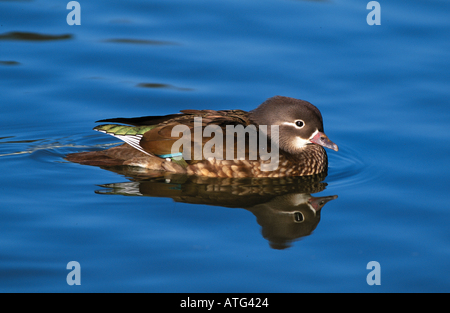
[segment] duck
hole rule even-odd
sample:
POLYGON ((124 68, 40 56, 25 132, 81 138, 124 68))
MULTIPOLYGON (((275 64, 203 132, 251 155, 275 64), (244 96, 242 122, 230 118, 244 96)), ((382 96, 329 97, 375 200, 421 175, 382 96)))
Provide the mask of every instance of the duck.
POLYGON ((94 130, 111 135, 123 141, 122 145, 99 151, 82 152, 67 154, 66 159, 74 163, 107 167, 112 166, 133 166, 148 170, 200 176, 229 178, 260 177, 310 176, 326 172, 328 168, 328 158, 324 147, 338 152, 338 146, 328 138, 324 131, 322 115, 317 107, 307 101, 284 96, 275 96, 268 99, 252 111, 236 110, 182 110, 178 113, 162 116, 149 116, 130 118, 117 118, 98 120, 103 124, 96 126, 94 130))

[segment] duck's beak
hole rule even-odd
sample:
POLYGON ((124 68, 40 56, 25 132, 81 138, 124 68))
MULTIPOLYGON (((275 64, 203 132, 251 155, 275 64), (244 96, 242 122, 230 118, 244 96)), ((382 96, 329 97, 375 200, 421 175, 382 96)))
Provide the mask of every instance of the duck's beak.
POLYGON ((336 195, 333 196, 317 197, 310 196, 312 197, 307 202, 313 207, 316 212, 320 210, 326 203, 339 197, 336 195))
POLYGON ((317 132, 313 137, 309 139, 311 142, 333 150, 338 151, 338 146, 334 143, 322 132, 317 131, 317 132))

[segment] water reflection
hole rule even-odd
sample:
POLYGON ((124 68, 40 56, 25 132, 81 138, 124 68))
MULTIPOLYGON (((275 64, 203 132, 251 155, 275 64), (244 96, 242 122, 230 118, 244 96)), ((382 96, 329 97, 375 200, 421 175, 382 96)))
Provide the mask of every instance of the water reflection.
POLYGON ((256 218, 257 223, 262 227, 261 232, 263 237, 268 240, 271 247, 275 249, 284 249, 290 247, 293 242, 311 234, 320 221, 322 207, 329 201, 337 198, 337 196, 314 197, 310 195, 325 190, 327 184, 323 182, 326 174, 304 177, 268 178, 214 178, 169 174, 161 174, 161 172, 155 172, 148 177, 149 173, 141 174, 131 167, 115 167, 106 169, 128 176, 130 181, 126 182, 99 185, 105 189, 95 191, 99 194, 137 196, 160 197, 171 198, 177 202, 218 206, 233 208, 242 208, 251 212, 256 218))
POLYGON ((62 40, 71 39, 74 37, 70 34, 57 35, 43 34, 28 32, 10 32, 8 33, 0 34, 0 40, 9 40, 30 41, 45 41, 62 40))
POLYGON ((11 66, 20 65, 20 63, 16 61, 1 61, 0 59, 0 65, 4 65, 11 66))
POLYGON ((109 39, 103 40, 103 42, 112 43, 132 44, 137 44, 142 45, 140 44, 155 45, 179 45, 178 43, 167 41, 154 40, 142 39, 119 38, 118 38, 111 38, 113 39, 109 39))
POLYGON ((166 89, 171 89, 181 91, 190 91, 195 90, 190 88, 177 87, 169 84, 155 83, 140 83, 136 85, 138 86, 136 87, 147 88, 166 89))

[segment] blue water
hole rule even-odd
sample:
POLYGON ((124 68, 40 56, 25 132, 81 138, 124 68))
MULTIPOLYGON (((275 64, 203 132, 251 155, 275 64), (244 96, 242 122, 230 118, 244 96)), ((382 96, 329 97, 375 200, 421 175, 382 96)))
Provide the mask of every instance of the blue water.
MULTIPOLYGON (((366 1, 221 0, 207 1, 81 1, 81 25, 68 26, 67 1, 0 1, 0 171, 0 292, 95 292, 100 291, 195 292, 450 292, 449 178, 450 131, 450 56, 450 3, 446 1, 381 1, 381 25, 368 26, 366 1), (325 205, 312 233, 286 240, 283 247, 274 247, 257 216, 261 211, 223 200, 202 205, 171 198, 168 194, 189 188, 207 188, 201 184, 162 180, 146 186, 126 173, 117 173, 100 168, 69 163, 64 158, 67 153, 104 149, 117 142, 114 138, 92 131, 97 119, 169 114, 184 109, 252 109, 274 94, 309 100, 321 110, 327 135, 340 147, 339 152, 329 151, 330 168, 322 189, 311 192, 315 197, 338 195, 325 205), (68 286, 66 279, 70 260, 81 264, 81 285, 68 286), (380 263, 381 285, 367 285, 369 261, 380 263)), ((278 201, 268 199, 257 196, 254 201, 278 201)), ((224 198, 233 198, 224 191, 224 198)))

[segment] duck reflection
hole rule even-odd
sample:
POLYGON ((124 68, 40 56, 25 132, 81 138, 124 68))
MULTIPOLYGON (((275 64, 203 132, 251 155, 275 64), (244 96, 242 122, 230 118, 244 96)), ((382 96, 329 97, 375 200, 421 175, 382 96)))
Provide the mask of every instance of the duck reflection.
POLYGON ((257 223, 262 227, 262 236, 269 241, 270 246, 275 249, 285 249, 291 246, 293 242, 311 234, 317 226, 321 217, 321 210, 326 203, 338 197, 336 196, 315 197, 310 194, 324 191, 327 184, 323 182, 326 174, 303 177, 269 178, 214 178, 191 176, 176 174, 161 174, 161 172, 141 172, 129 167, 116 167, 107 169, 129 177, 130 181, 126 182, 100 185, 103 189, 95 192, 101 194, 158 197, 166 197, 178 202, 246 209, 255 215, 257 223))

